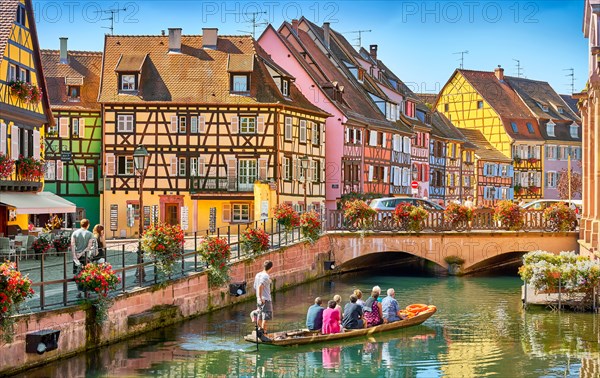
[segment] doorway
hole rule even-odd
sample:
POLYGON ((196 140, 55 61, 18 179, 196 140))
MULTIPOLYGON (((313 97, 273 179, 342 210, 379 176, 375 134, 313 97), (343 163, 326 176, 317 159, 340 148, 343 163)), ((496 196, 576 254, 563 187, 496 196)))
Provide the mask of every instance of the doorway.
POLYGON ((169 204, 165 204, 165 223, 171 225, 178 225, 179 223, 179 205, 175 203, 167 203, 169 204))

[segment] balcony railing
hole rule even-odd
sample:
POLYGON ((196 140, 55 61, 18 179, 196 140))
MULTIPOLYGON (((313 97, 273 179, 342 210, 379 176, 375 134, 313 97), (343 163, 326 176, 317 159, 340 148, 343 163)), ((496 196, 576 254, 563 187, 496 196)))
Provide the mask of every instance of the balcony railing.
POLYGON ((253 192, 254 184, 239 183, 237 176, 233 176, 229 177, 190 177, 190 193, 215 192, 253 192))

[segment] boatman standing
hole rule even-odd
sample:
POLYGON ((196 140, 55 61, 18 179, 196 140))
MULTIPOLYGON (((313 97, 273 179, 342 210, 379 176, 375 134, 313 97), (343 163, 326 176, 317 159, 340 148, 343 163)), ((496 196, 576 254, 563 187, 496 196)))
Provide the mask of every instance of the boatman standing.
POLYGON ((264 269, 255 275, 254 287, 256 294, 258 310, 258 324, 265 334, 267 333, 266 325, 268 320, 271 320, 273 315, 272 299, 271 294, 271 280, 268 272, 273 266, 273 262, 267 259, 264 263, 264 269))

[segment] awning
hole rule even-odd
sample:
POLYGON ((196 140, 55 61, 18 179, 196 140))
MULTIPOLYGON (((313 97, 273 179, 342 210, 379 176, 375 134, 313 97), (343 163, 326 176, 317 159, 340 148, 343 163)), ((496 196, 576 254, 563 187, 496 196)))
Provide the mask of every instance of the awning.
POLYGON ((56 213, 60 214, 76 212, 76 205, 50 192, 39 192, 35 193, 29 192, 9 192, 9 193, 0 193, 0 203, 16 208, 16 214, 43 214, 56 213))

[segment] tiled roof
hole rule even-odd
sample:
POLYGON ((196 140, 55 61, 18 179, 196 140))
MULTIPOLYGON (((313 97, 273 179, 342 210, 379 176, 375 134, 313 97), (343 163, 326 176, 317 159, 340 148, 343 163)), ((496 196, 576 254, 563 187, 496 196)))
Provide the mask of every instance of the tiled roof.
POLYGON ((574 122, 570 122, 562 123, 556 122, 554 128, 554 136, 548 135, 548 129, 547 127, 548 121, 541 121, 540 124, 540 129, 541 133, 545 140, 550 141, 561 141, 582 142, 582 130, 580 124, 578 124, 578 128, 577 137, 573 138, 570 133, 570 126, 578 123, 574 122))
POLYGON ((45 74, 48 94, 52 108, 62 108, 74 110, 77 109, 100 109, 100 105, 97 101, 102 61, 102 52, 74 51, 68 51, 68 64, 60 64, 60 52, 57 50, 41 50, 42 63, 45 69, 45 74), (67 86, 65 82, 70 79, 77 79, 83 82, 80 94, 81 102, 70 102, 67 98, 67 86))
POLYGON ((168 53, 168 36, 106 36, 105 41, 102 78, 99 98, 100 102, 136 103, 149 102, 198 103, 242 105, 261 104, 280 104, 300 108, 325 115, 326 113, 308 101, 295 86, 291 84, 289 97, 284 97, 272 79, 264 62, 275 64, 251 36, 218 36, 216 49, 203 48, 202 36, 190 35, 181 35, 181 53, 168 53), (115 68, 121 56, 133 53, 146 57, 140 78, 138 95, 118 94, 118 77, 115 73, 115 68), (230 93, 230 75, 227 68, 247 72, 251 69, 250 88, 249 95, 236 95, 230 93))
POLYGON ((121 55, 115 68, 115 72, 141 72, 144 64, 148 55, 148 54, 131 53, 121 54, 121 55))
POLYGON ((580 121, 579 118, 547 82, 506 76, 505 79, 513 89, 520 97, 534 115, 539 119, 551 119, 555 122, 567 122, 571 123, 580 121), (546 112, 540 106, 540 105, 548 107, 546 112), (562 108, 563 113, 559 113, 558 108, 562 108))
POLYGON ((432 122, 432 129, 431 134, 435 136, 440 138, 453 140, 462 142, 466 141, 464 137, 446 116, 440 112, 436 111, 431 112, 432 122))
POLYGON ((17 8, 20 2, 19 0, 0 0, 0 62, 3 60, 4 54, 15 20, 16 20, 17 8))
POLYGON ((483 160, 502 162, 510 163, 511 159, 507 157, 498 150, 491 145, 484 136, 479 130, 471 129, 458 128, 458 131, 470 142, 476 147, 475 153, 477 157, 483 160))
POLYGON ((420 100, 428 104, 434 105, 436 102, 436 101, 438 94, 432 93, 416 93, 420 100))
POLYGON ((577 102, 578 100, 572 97, 574 96, 570 95, 561 94, 560 96, 563 100, 575 114, 579 117, 581 117, 580 112, 577 106, 577 102))

